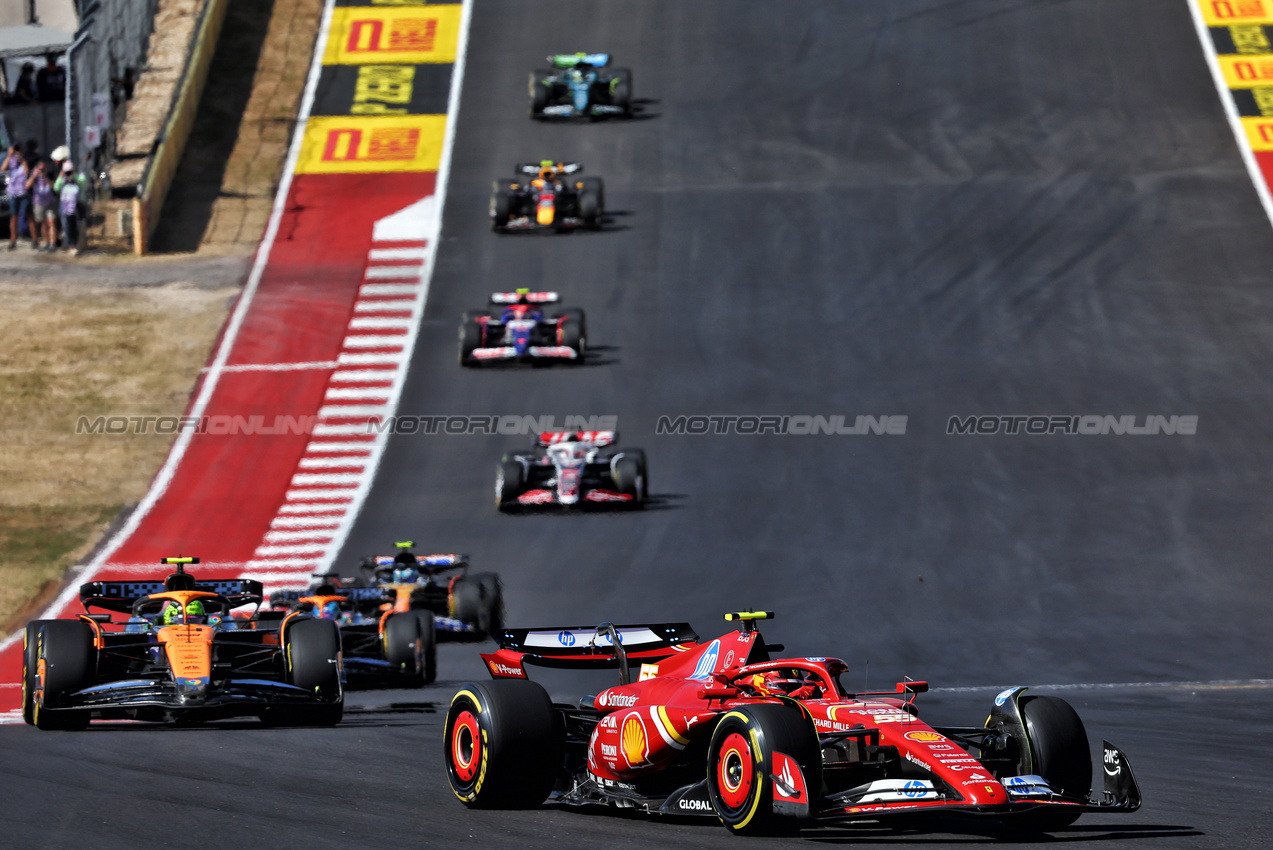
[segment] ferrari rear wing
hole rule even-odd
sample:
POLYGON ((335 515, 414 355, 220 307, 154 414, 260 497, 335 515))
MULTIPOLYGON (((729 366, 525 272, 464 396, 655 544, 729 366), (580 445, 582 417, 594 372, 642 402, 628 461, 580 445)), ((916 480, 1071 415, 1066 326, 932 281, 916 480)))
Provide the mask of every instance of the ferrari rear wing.
POLYGON ((653 662, 696 646, 699 637, 687 623, 580 626, 502 630, 491 634, 500 648, 497 653, 481 654, 493 677, 526 678, 525 665, 571 669, 626 669, 629 661, 653 662), (619 645, 617 649, 612 634, 617 636, 619 645))
MULTIPOLYGON (((79 595, 81 603, 87 610, 90 606, 121 613, 131 613, 134 603, 152 594, 165 592, 165 581, 93 581, 81 585, 79 595)), ((263 587, 261 582, 249 579, 222 579, 218 580, 198 580, 194 585, 193 590, 215 593, 226 599, 232 607, 261 603, 263 596, 263 587)))

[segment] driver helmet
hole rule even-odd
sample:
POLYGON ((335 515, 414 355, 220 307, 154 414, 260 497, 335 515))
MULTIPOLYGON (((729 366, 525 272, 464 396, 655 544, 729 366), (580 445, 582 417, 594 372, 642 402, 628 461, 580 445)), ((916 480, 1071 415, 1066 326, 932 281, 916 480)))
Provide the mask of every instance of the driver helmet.
POLYGON ((750 684, 763 696, 791 696, 797 698, 805 698, 813 695, 816 689, 802 677, 793 677, 785 675, 782 671, 770 671, 763 674, 759 673, 752 676, 750 684))
POLYGON ((557 171, 556 167, 549 161, 543 161, 540 166, 539 173, 539 180, 551 181, 556 177, 557 171))
MULTIPOLYGON (((206 611, 202 602, 196 599, 186 603, 184 623, 189 624, 201 624, 205 621, 206 611)), ((164 624, 170 625, 181 620, 181 607, 176 601, 170 601, 165 607, 162 615, 164 624)))
POLYGON ((400 566, 394 569, 392 576, 393 583, 405 584, 418 582, 419 572, 415 567, 409 566, 400 566))
POLYGON ((339 619, 340 615, 340 611, 339 602, 332 600, 323 604, 319 613, 319 617, 323 619, 339 619))

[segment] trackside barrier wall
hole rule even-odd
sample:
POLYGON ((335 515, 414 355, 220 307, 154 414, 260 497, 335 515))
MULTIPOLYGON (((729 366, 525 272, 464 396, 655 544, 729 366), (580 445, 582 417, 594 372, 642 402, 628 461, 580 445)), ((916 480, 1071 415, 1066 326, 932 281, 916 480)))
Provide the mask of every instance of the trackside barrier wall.
POLYGON ((133 201, 133 247, 136 254, 146 253, 164 202, 171 186, 194 121, 227 10, 229 0, 208 0, 204 8, 189 51, 178 92, 172 104, 155 150, 149 161, 137 195, 133 201))

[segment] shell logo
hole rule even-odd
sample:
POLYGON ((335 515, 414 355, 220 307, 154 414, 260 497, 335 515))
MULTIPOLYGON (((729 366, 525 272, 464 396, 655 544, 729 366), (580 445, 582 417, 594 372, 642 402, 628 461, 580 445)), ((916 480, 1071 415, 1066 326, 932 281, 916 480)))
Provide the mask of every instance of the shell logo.
POLYGON ((906 733, 905 738, 910 740, 928 743, 933 743, 940 742, 945 740, 944 736, 938 733, 929 731, 914 731, 906 733))
POLYGON ((630 766, 635 766, 645 763, 648 752, 647 738, 645 728, 639 717, 634 713, 627 718, 622 728, 621 739, 622 750, 627 761, 630 766))

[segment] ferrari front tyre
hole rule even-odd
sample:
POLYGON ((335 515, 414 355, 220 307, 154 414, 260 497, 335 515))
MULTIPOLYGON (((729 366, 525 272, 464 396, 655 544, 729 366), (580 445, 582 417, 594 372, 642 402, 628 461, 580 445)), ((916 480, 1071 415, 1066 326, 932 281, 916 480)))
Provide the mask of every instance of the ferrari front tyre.
POLYGON ((805 789, 821 789, 822 759, 817 735, 800 711, 786 706, 766 704, 746 706, 727 712, 716 726, 709 745, 707 770, 709 796, 720 820, 730 831, 741 834, 768 834, 792 831, 799 828, 799 821, 778 815, 774 810, 774 753, 782 753, 794 760, 802 772, 805 789))
POLYGON ((497 507, 501 510, 508 510, 518 506, 517 497, 521 495, 525 485, 525 473, 520 461, 503 461, 497 471, 496 492, 496 499, 497 507))
POLYGON ((444 756, 451 787, 459 799, 470 808, 528 808, 543 804, 562 769, 562 743, 550 698, 541 685, 527 680, 501 679, 489 682, 465 684, 453 698, 444 724, 444 756))
POLYGON ((37 690, 32 699, 31 713, 33 725, 42 730, 68 730, 83 729, 89 724, 90 712, 86 710, 57 709, 57 704, 60 699, 89 685, 95 672, 96 654, 92 627, 82 620, 47 620, 40 623, 36 632, 36 675, 33 684, 37 690), (41 668, 43 672, 42 689, 39 682, 41 668))
POLYGON ((549 71, 535 70, 530 73, 529 81, 530 117, 535 118, 542 117, 544 108, 548 105, 550 92, 547 81, 551 75, 549 71))
MULTIPOLYGON (((1052 789, 1074 802, 1086 802, 1091 792, 1093 770, 1089 743, 1083 723, 1073 708, 1064 700, 1055 696, 1022 696, 1018 703, 1030 746, 1034 773, 1043 777, 1052 789)), ((1044 831, 1064 827, 1074 822, 1082 812, 1062 808, 1041 810, 1030 815, 1029 822, 1032 828, 1044 831)))
POLYGON ((286 707, 282 722, 291 725, 336 725, 343 716, 343 691, 340 679, 340 663, 341 643, 339 629, 335 622, 324 619, 302 618, 293 621, 287 626, 283 641, 286 682, 302 689, 314 696, 319 705, 286 707))
POLYGON ((425 645, 426 639, 422 632, 421 618, 415 612, 407 611, 391 614, 385 621, 385 626, 382 638, 385 660, 392 666, 393 670, 404 678, 407 687, 418 688, 424 686, 426 676, 425 645))

